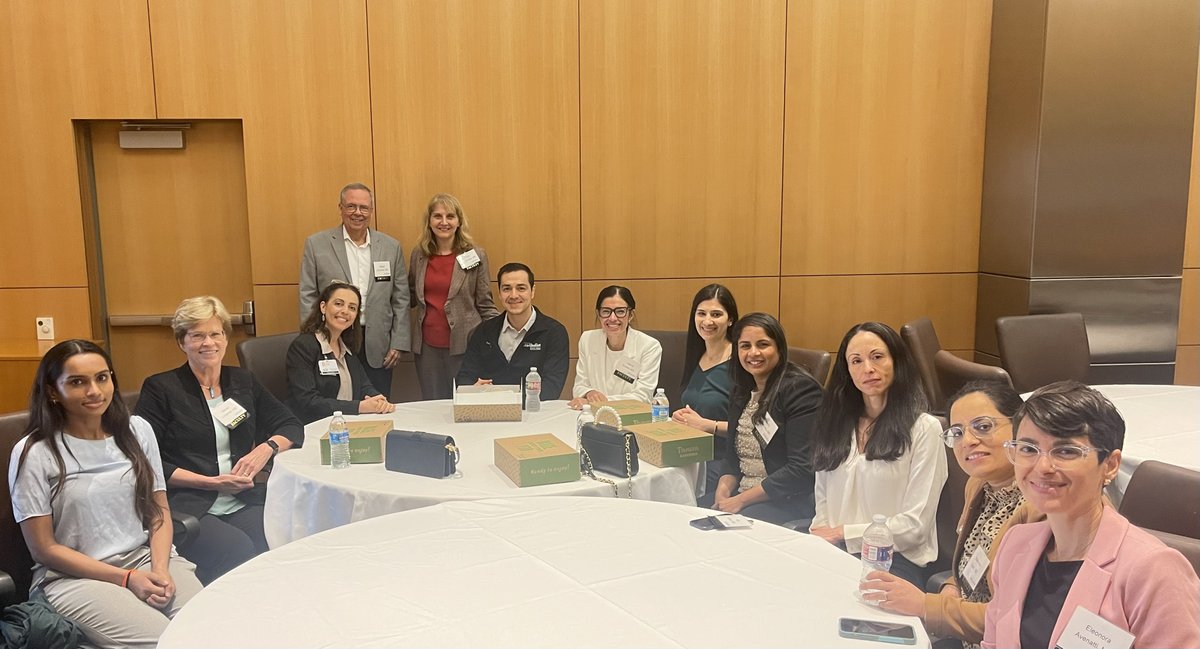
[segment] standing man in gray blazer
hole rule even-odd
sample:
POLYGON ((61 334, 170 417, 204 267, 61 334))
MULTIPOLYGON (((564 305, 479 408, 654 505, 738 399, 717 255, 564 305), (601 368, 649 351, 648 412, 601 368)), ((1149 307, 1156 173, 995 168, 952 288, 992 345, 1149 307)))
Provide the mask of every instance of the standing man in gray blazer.
POLYGON ((351 183, 341 190, 338 205, 342 226, 313 234, 306 240, 301 265, 299 285, 299 310, 301 322, 308 316, 322 289, 334 280, 356 284, 363 297, 359 318, 364 327, 364 349, 353 352, 359 354, 372 385, 390 400, 393 369, 403 351, 410 351, 409 304, 409 286, 400 244, 397 240, 370 227, 374 211, 373 192, 363 183, 351 183))

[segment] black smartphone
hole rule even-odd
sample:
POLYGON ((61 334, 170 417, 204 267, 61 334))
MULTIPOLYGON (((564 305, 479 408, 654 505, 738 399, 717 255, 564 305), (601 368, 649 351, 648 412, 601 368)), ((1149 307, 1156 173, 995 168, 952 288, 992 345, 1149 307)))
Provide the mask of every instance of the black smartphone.
POLYGON ((850 618, 839 618, 839 635, 843 637, 857 639, 891 643, 913 645, 916 641, 914 628, 907 624, 850 618))
POLYGON ((737 514, 720 514, 718 515, 708 516, 690 521, 690 525, 700 530, 727 529, 745 529, 751 527, 753 523, 752 520, 737 514))

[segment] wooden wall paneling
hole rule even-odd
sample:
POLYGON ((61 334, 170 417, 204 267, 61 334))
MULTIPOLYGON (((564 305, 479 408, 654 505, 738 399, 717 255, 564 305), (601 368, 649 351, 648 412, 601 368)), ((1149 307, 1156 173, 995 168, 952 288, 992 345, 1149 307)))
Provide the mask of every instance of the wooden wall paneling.
POLYGON ((1178 339, 1178 345, 1200 345, 1200 269, 1189 269, 1183 271, 1179 309, 1180 309, 1178 339))
POLYGON ((964 351, 973 349, 975 321, 976 277, 974 273, 946 274, 800 277, 784 277, 781 281, 781 320, 789 335, 789 344, 835 352, 846 331, 856 323, 869 320, 882 321, 898 331, 904 323, 925 316, 933 321, 943 348, 953 351, 964 351))
POLYGON ((253 287, 255 304, 256 324, 256 335, 263 336, 298 331, 300 323, 298 284, 267 285, 257 284, 253 287))
POLYGON ((173 0, 149 0, 159 117, 176 119, 235 118, 243 119, 249 233, 254 281, 265 284, 297 283, 303 241, 311 233, 338 225, 337 194, 349 182, 373 183, 373 171, 365 0, 343 0, 304 3, 285 0, 178 2, 173 0))
POLYGON ((66 287, 62 288, 0 288, 0 304, 5 305, 0 311, 0 339, 36 340, 35 319, 39 316, 48 316, 54 318, 56 340, 65 340, 73 338, 92 338, 89 303, 89 290, 85 287, 66 287))
POLYGON ((854 273, 973 272, 978 268, 978 246, 991 9, 990 1, 930 0, 790 0, 788 18, 787 110, 785 136, 782 239, 785 251, 782 275, 810 275, 854 273))
MULTIPOLYGON (((570 356, 574 359, 578 354, 577 347, 579 337, 584 329, 584 324, 580 317, 581 310, 580 281, 542 281, 539 277, 536 281, 534 303, 537 308, 562 323, 567 330, 570 343, 570 356)), ((503 312, 504 308, 497 295, 496 305, 503 312)))
POLYGON ((22 410, 27 410, 31 388, 40 360, 4 360, 0 365, 0 413, 4 413, 22 410))
POLYGON ((0 259, 0 287, 87 287, 87 282, 72 118, 145 118, 154 116, 153 80, 151 74, 145 0, 49 0, 0 3, 0 138, 6 155, 0 156, 0 195, 6 208, 0 212, 0 228, 21 244, 8 246, 0 259))
POLYGON ((710 283, 719 283, 727 286, 737 302, 740 316, 759 310, 775 315, 779 314, 779 277, 758 277, 754 278, 679 279, 634 280, 624 281, 584 281, 582 287, 582 300, 580 316, 584 330, 598 328, 595 311, 595 299, 601 289, 611 284, 623 285, 629 288, 637 302, 635 329, 684 331, 692 324, 691 309, 692 300, 699 289, 710 283))
POLYGON ((777 275, 778 271, 786 3, 782 0, 622 0, 580 3, 580 60, 583 277, 637 278, 777 275))
MULTIPOLYGON (((1193 138, 1187 219, 1186 233, 1184 245, 1184 260, 1183 267, 1188 268, 1200 268, 1200 211, 1200 156, 1200 82, 1198 82, 1198 95, 1193 138)), ((1200 68, 1197 75, 1200 76, 1200 68)))
POLYGON ((538 280, 579 279, 579 136, 577 4, 574 0, 553 0, 534 3, 416 0, 399 2, 368 0, 371 65, 372 122, 376 160, 380 229, 398 237, 409 250, 415 242, 429 197, 440 192, 453 194, 463 203, 475 240, 488 251, 492 272, 507 261, 522 261, 535 270, 538 280))

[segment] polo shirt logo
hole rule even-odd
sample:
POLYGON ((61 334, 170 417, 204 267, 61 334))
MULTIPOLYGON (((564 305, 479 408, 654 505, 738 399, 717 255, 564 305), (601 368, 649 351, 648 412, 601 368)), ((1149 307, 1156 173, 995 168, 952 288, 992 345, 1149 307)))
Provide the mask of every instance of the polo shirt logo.
POLYGON ((541 347, 542 347, 541 343, 526 342, 522 344, 525 348, 531 351, 541 351, 541 347))

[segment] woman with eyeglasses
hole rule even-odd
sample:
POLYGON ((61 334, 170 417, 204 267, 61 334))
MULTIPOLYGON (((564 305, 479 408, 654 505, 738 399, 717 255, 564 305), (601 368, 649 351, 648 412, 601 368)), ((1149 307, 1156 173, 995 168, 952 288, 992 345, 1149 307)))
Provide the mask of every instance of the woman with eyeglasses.
POLYGON ((358 288, 351 283, 335 282, 324 288, 301 328, 300 333, 289 346, 286 363, 289 396, 287 404, 301 421, 305 424, 330 416, 337 410, 347 414, 388 414, 396 409, 371 383, 361 362, 355 354, 360 348, 362 329, 359 323, 360 294, 358 288))
POLYGON ((857 555, 861 552, 862 536, 875 515, 884 515, 894 538, 892 573, 920 587, 927 581, 926 568, 938 555, 935 518, 941 491, 947 477, 946 453, 943 449, 939 421, 926 412, 926 400, 917 369, 904 343, 893 329, 877 321, 855 324, 843 337, 821 407, 813 442, 813 462, 816 472, 816 515, 810 532, 857 555))
POLYGON ((199 519, 199 531, 180 552, 197 566, 197 576, 206 584, 268 548, 263 529, 263 510, 268 466, 277 453, 303 444, 303 427, 292 412, 243 368, 222 365, 232 327, 230 317, 222 302, 211 295, 185 299, 176 310, 171 323, 177 343, 186 356, 186 362, 177 368, 146 378, 134 413, 151 423, 158 441, 171 509, 199 519))
POLYGON ((943 434, 944 441, 954 452, 956 460, 969 477, 965 489, 965 507, 958 524, 958 537, 951 564, 952 576, 937 594, 927 594, 915 585, 889 573, 874 571, 860 587, 864 600, 877 602, 880 607, 890 612, 921 617, 931 636, 960 639, 968 648, 977 646, 983 639, 985 610, 992 593, 988 580, 988 565, 994 561, 1000 540, 1012 526, 1044 518, 1026 502, 1014 479, 1014 470, 1003 444, 1012 439, 1012 418, 1023 403, 1018 393, 1008 384, 995 381, 976 381, 967 384, 948 400, 950 426, 943 434))
MULTIPOLYGON (((35 562, 30 594, 42 593, 57 612, 80 626, 89 646, 108 648, 153 648, 171 619, 201 588, 192 564, 178 557, 172 549, 173 527, 154 433, 145 420, 131 416, 119 393, 117 378, 107 352, 86 340, 67 340, 52 347, 40 361, 30 396, 29 420, 24 436, 12 449, 8 475, 13 514, 35 562)), ((48 642, 36 646, 69 646, 48 642)))
POLYGON ((579 339, 576 375, 572 393, 574 398, 568 403, 572 409, 580 409, 585 404, 596 404, 611 400, 637 400, 649 403, 657 386, 662 352, 661 344, 654 338, 630 327, 635 313, 636 303, 629 288, 613 285, 604 288, 598 294, 595 307, 600 328, 584 332, 579 339))
POLYGON ((1014 527, 1001 542, 992 570, 994 594, 986 613, 983 647, 1035 647, 1076 646, 1115 647, 1200 647, 1200 582, 1187 559, 1120 515, 1103 497, 1103 490, 1118 473, 1126 424, 1113 404, 1097 391, 1073 380, 1046 385, 1033 393, 1014 417, 1015 439, 1004 444, 1015 467, 1015 481, 1031 505, 1046 514, 1046 521, 1014 527))
POLYGON ((452 399, 454 381, 461 365, 471 333, 484 321, 499 314, 493 299, 487 253, 474 242, 469 232, 467 217, 458 199, 448 194, 437 194, 431 198, 422 217, 420 236, 411 253, 408 278, 414 312, 413 343, 414 360, 423 400, 452 399))

